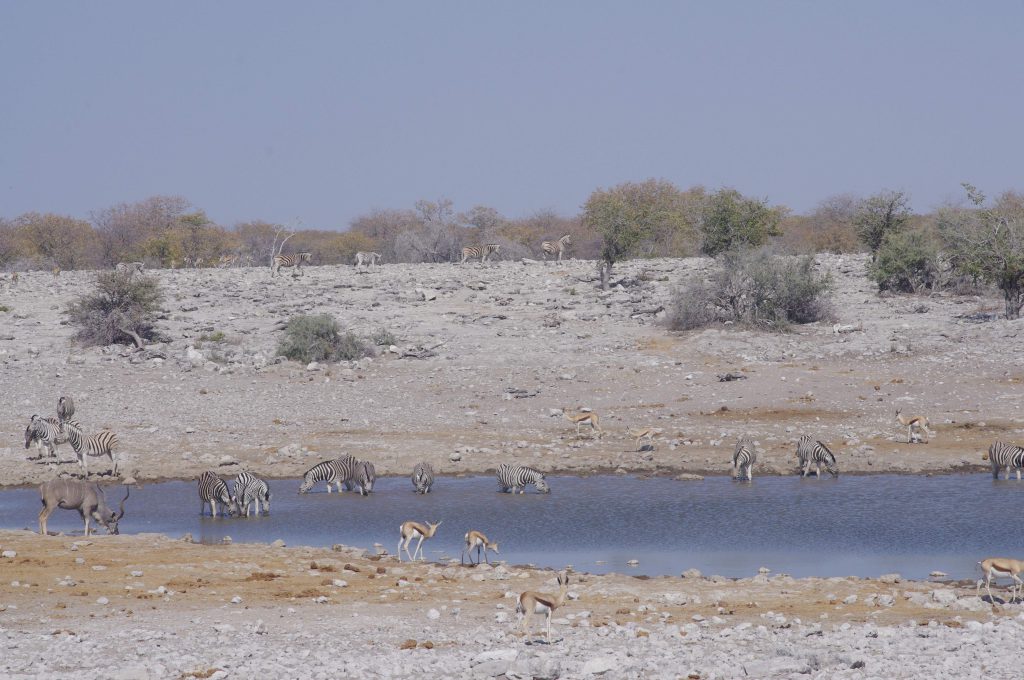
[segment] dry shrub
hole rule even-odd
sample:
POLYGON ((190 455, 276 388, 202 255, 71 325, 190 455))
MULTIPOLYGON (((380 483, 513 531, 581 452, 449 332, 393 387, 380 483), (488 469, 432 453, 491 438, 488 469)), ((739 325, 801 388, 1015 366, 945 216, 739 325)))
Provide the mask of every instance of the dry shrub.
POLYGON ((72 324, 79 327, 74 339, 87 346, 100 346, 114 344, 135 344, 141 346, 143 340, 155 340, 160 339, 154 324, 163 298, 163 294, 155 278, 137 274, 113 272, 102 272, 97 275, 95 290, 80 297, 70 304, 67 311, 72 324))
POLYGON ((278 354, 299 362, 353 360, 373 355, 373 349, 369 344, 351 332, 342 333, 336 320, 329 313, 320 315, 298 315, 289 320, 277 349, 278 354))

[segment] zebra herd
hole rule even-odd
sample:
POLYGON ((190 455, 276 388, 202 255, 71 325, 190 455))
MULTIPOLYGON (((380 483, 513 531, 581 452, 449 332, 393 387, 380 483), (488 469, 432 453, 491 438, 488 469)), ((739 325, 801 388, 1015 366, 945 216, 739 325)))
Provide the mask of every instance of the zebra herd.
POLYGON ((55 462, 60 463, 57 447, 67 442, 72 447, 84 476, 88 475, 87 465, 89 457, 97 457, 106 456, 110 461, 112 474, 118 474, 118 463, 115 451, 118 441, 117 435, 106 429, 91 435, 86 435, 80 422, 72 419, 75 412, 75 404, 70 396, 61 396, 58 400, 57 417, 44 417, 36 414, 32 415, 25 431, 25 448, 29 449, 35 442, 41 460, 44 449, 48 458, 56 458, 55 462))
MULTIPOLYGON (((839 473, 835 456, 824 442, 814 439, 808 435, 804 435, 799 438, 796 451, 801 477, 807 477, 814 465, 816 477, 820 478, 822 466, 834 477, 838 477, 839 473)), ((733 464, 733 479, 751 481, 753 467, 757 460, 756 448, 752 439, 745 435, 740 437, 735 448, 732 460, 733 464)))

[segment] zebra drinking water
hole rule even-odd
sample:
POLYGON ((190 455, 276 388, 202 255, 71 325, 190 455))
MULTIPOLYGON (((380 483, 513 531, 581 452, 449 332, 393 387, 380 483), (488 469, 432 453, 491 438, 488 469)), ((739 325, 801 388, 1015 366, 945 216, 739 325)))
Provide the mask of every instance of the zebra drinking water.
POLYGON ((322 481, 326 483, 328 493, 331 493, 331 484, 336 484, 338 493, 341 492, 342 485, 352 479, 358 461, 351 454, 336 459, 322 462, 315 465, 306 472, 299 490, 300 495, 306 493, 317 483, 322 481))
POLYGON ((533 468, 524 465, 503 463, 498 466, 496 473, 499 484, 499 491, 503 493, 509 491, 521 494, 525 493, 525 486, 533 483, 539 493, 549 493, 550 489, 545 478, 545 474, 533 468))
POLYGON ((992 468, 993 479, 998 479, 1000 469, 1005 469, 1005 479, 1009 480, 1012 469, 1016 469, 1017 480, 1021 480, 1021 470, 1024 465, 1024 449, 1016 445, 997 441, 990 446, 987 453, 983 455, 983 460, 989 460, 992 468))
MULTIPOLYGON (((361 461, 356 466, 350 482, 354 485, 361 495, 365 496, 372 492, 374 483, 376 479, 376 474, 374 465, 368 461, 361 461)), ((351 487, 347 482, 346 489, 351 491, 351 487)))
POLYGON ((263 513, 270 514, 270 493, 268 485, 265 481, 247 472, 243 471, 239 473, 234 483, 233 492, 233 497, 239 516, 244 512, 245 517, 250 517, 250 507, 255 503, 255 513, 258 517, 261 513, 261 504, 263 504, 263 513))
POLYGON ((744 436, 740 438, 736 446, 733 457, 733 475, 735 479, 745 479, 752 482, 752 468, 756 461, 757 457, 755 445, 749 437, 744 436))
POLYGON ((801 477, 806 477, 809 473, 812 463, 816 468, 816 477, 820 477, 821 468, 824 464, 827 471, 834 477, 838 477, 839 472, 836 466, 836 460, 834 455, 826 445, 819 441, 813 440, 809 435, 804 435, 799 439, 796 453, 801 470, 801 477))
POLYGON ((232 501, 226 482, 210 471, 205 471, 198 480, 198 492, 201 502, 200 515, 205 514, 205 505, 209 503, 212 517, 218 517, 217 506, 219 502, 230 516, 236 515, 236 510, 232 501))
POLYGON ((411 478, 416 493, 425 494, 430 492, 434 481, 434 471, 432 465, 426 462, 420 462, 415 465, 411 478))

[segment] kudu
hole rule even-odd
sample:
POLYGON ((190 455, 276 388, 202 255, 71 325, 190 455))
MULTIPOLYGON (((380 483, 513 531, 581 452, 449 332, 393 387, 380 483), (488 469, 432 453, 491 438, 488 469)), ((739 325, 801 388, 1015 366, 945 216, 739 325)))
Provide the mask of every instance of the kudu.
POLYGON ((124 505, 130 494, 130 487, 126 487, 126 495, 120 504, 119 512, 114 512, 107 506, 103 490, 98 484, 69 479, 53 479, 39 486, 43 508, 39 514, 39 529, 41 535, 47 535, 47 519, 57 508, 70 509, 77 509, 85 524, 85 536, 91 535, 90 520, 93 519, 104 526, 110 534, 119 534, 118 523, 124 514, 124 505))

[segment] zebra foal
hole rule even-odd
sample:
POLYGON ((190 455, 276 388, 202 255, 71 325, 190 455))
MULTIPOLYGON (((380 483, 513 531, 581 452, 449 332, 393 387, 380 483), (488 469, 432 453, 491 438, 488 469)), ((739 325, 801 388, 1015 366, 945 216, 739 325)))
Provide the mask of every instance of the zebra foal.
POLYGON ((491 243, 480 246, 469 246, 463 247, 461 253, 462 257, 460 264, 464 263, 470 259, 479 258, 481 262, 487 262, 490 254, 499 254, 500 249, 500 245, 491 243))
POLYGON ((233 499, 239 516, 244 512, 245 517, 249 517, 251 506, 255 503, 255 514, 258 516, 265 513, 270 514, 270 492, 268 484, 264 480, 244 471, 239 473, 234 483, 233 492, 233 499), (261 514, 261 502, 264 506, 261 514))
POLYGON ((534 484, 538 493, 549 493, 550 489, 545 478, 545 474, 533 468, 518 464, 501 463, 498 467, 496 473, 500 492, 525 493, 525 487, 529 484, 534 484))
POLYGON ((411 478, 412 483, 416 493, 425 494, 431 491, 434 480, 434 471, 432 465, 426 462, 420 462, 415 465, 411 478))
POLYGON ((312 254, 308 252, 303 252, 296 255, 276 255, 273 259, 271 269, 271 277, 275 276, 279 272, 282 267, 295 267, 299 275, 304 275, 302 264, 309 264, 311 261, 312 254))
POLYGON ((217 504, 221 504, 223 509, 232 517, 236 515, 236 510, 226 483, 214 473, 210 471, 205 471, 198 480, 198 493, 201 501, 200 516, 205 515, 205 505, 209 503, 212 517, 218 517, 217 504))
POLYGON ((815 465, 816 477, 820 478, 821 467, 824 466, 833 477, 838 477, 839 473, 836 463, 836 458, 829 448, 823 442, 812 439, 809 435, 804 435, 799 438, 796 454, 801 470, 801 477, 805 477, 809 474, 811 465, 815 465))

